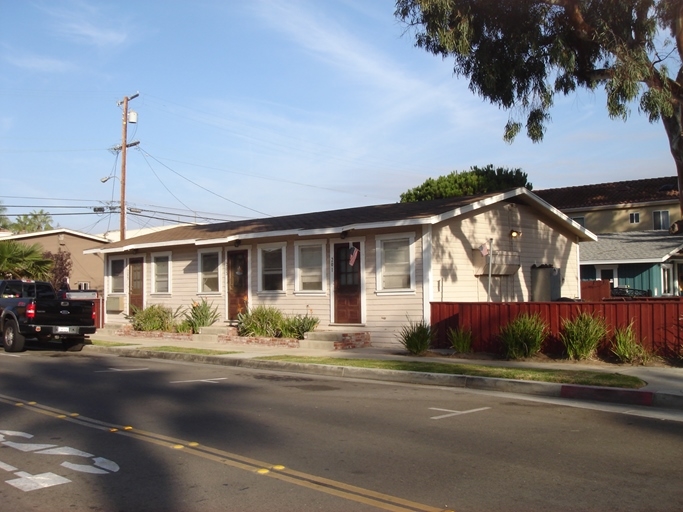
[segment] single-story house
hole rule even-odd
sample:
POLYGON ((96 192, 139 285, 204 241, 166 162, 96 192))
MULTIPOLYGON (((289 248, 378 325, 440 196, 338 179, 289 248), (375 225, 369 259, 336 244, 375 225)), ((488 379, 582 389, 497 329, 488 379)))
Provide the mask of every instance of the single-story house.
MULTIPOLYGON (((88 251, 105 255, 105 323, 110 326, 124 323, 131 306, 144 307, 157 303, 171 308, 186 307, 203 297, 218 308, 224 323, 234 322, 241 311, 256 305, 273 305, 287 314, 310 314, 320 319, 318 330, 344 332, 369 332, 373 346, 397 345, 396 333, 410 321, 430 320, 430 301, 529 301, 544 280, 533 282, 535 269, 552 269, 555 289, 565 297, 580 296, 579 242, 597 239, 593 234, 523 187, 502 192, 413 203, 398 203, 203 225, 183 226, 114 243, 88 251)), ((546 294, 536 292, 537 300, 545 300, 546 294)))
POLYGON ((633 231, 625 232, 600 234, 597 241, 581 243, 581 280, 609 280, 613 288, 640 290, 648 292, 653 297, 683 295, 683 235, 679 234, 672 235, 665 231, 633 231))
POLYGON ((37 232, 18 234, 9 233, 5 236, 0 237, 0 240, 11 240, 28 245, 39 244, 44 251, 49 251, 53 253, 64 252, 69 252, 72 264, 70 279, 70 285, 72 289, 97 291, 102 294, 104 284, 103 267, 103 258, 101 254, 84 254, 85 250, 100 246, 109 242, 107 238, 97 235, 93 235, 63 228, 37 232))

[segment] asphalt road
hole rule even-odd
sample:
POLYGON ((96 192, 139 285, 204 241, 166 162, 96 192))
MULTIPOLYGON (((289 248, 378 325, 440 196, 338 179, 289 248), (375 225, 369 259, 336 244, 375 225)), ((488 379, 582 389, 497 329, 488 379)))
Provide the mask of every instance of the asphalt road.
POLYGON ((350 380, 217 366, 45 350, 0 356, 0 505, 2 511, 129 511, 298 510, 528 511, 683 510, 683 414, 603 405, 588 405, 462 390, 350 380))

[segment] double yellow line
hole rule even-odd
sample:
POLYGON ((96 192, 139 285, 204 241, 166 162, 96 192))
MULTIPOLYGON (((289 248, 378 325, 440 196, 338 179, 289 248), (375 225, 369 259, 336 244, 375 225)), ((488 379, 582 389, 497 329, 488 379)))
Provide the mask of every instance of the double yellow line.
POLYGON ((437 508, 355 486, 294 470, 281 465, 272 464, 207 446, 203 446, 196 442, 186 441, 156 433, 140 430, 128 425, 116 425, 83 416, 77 413, 64 411, 31 401, 27 401, 0 394, 0 402, 54 418, 71 422, 91 428, 129 437, 171 449, 182 450, 186 453, 228 466, 268 477, 351 501, 357 502, 384 510, 399 512, 446 512, 447 509, 437 508))

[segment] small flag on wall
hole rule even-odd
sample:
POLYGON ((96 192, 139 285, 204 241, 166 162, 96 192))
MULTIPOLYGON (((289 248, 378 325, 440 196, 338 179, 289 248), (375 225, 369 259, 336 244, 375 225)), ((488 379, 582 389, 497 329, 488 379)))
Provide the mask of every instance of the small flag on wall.
POLYGON ((360 251, 355 247, 352 247, 349 252, 349 266, 353 266, 355 263, 357 258, 360 251))
POLYGON ((486 244, 483 244, 479 246, 479 249, 481 253, 484 257, 488 255, 489 252, 486 244))

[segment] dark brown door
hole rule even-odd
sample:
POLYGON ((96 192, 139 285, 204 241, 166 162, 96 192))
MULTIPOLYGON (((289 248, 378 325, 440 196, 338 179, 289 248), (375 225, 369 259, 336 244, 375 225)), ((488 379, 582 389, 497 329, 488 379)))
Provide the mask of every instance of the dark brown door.
POLYGON ((245 249, 238 251, 230 251, 227 256, 228 266, 228 316, 229 320, 236 320, 238 314, 246 310, 248 303, 248 253, 245 249))
POLYGON ((143 290, 144 276, 143 272, 144 264, 144 258, 131 258, 129 261, 129 314, 133 314, 132 307, 134 306, 139 309, 143 309, 144 297, 144 288, 143 290))
POLYGON ((334 279, 335 323, 361 323, 361 264, 360 243, 356 242, 351 246, 347 243, 334 244, 334 279))

